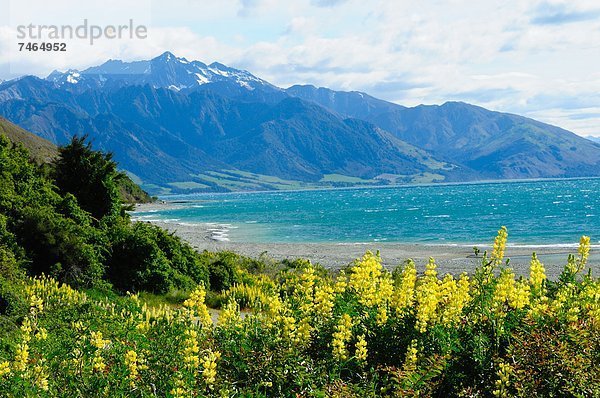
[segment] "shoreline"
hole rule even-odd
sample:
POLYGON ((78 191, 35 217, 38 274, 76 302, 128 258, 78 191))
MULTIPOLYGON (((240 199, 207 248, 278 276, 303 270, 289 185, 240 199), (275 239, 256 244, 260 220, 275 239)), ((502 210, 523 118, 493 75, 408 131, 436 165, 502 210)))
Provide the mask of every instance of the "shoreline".
MULTIPOLYGON (((379 250, 385 267, 391 270, 411 257, 415 262, 418 270, 423 271, 429 257, 434 257, 440 274, 450 273, 456 275, 463 272, 472 273, 482 259, 474 257, 473 245, 462 244, 439 244, 371 242, 350 243, 346 242, 328 243, 258 243, 229 241, 228 230, 231 224, 223 223, 191 223, 166 220, 137 218, 133 215, 132 220, 152 223, 174 233, 197 250, 219 251, 228 250, 243 255, 256 258, 265 255, 276 260, 304 258, 330 269, 340 269, 360 257, 368 250, 374 252, 379 250)), ((569 253, 577 253, 577 243, 561 245, 507 245, 506 257, 511 259, 510 264, 517 275, 528 276, 531 254, 535 252, 544 264, 549 279, 556 280, 562 271, 569 253)), ((167 202, 141 205, 136 206, 136 211, 150 212, 179 207, 176 203, 167 202)), ((600 265, 597 260, 600 256, 600 246, 592 246, 589 265, 596 274, 600 269, 600 265)), ((477 245, 481 252, 491 249, 491 244, 477 245)))

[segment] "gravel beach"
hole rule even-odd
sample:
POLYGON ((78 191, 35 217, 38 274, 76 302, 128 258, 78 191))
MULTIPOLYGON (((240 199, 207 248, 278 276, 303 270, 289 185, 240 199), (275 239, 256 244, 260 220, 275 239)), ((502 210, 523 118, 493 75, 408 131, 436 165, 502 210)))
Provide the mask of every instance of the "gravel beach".
MULTIPOLYGON (((384 265, 391 269, 402 263, 411 257, 417 265, 418 269, 422 271, 430 256, 435 258, 440 273, 451 273, 457 275, 463 272, 471 273, 480 263, 480 259, 474 257, 473 246, 465 245, 434 245, 407 243, 384 243, 380 242, 366 243, 257 243, 229 241, 226 224, 206 223, 186 223, 154 220, 149 221, 174 233, 200 251, 204 250, 215 251, 228 250, 252 257, 265 255, 277 260, 286 259, 304 258, 332 269, 341 268, 368 251, 380 251, 384 265)), ((568 254, 577 252, 577 244, 568 246, 542 245, 513 246, 508 245, 505 255, 511 259, 510 264, 518 275, 529 275, 529 264, 532 252, 536 252, 546 268, 549 279, 556 279, 566 263, 568 254)), ((141 212, 158 211, 179 206, 181 205, 173 202, 161 202, 149 204, 138 205, 135 210, 141 212)), ((600 247, 594 246, 591 252, 589 263, 593 273, 597 275, 600 270, 600 247)), ((478 246, 481 251, 490 250, 490 247, 478 246)))

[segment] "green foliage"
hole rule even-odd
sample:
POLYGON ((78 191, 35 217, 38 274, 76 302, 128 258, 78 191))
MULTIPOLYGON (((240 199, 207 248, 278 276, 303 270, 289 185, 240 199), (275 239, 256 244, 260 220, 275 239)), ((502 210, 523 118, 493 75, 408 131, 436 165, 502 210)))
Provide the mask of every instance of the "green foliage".
POLYGON ((114 215, 120 212, 120 201, 118 183, 124 176, 118 172, 116 163, 112 159, 112 155, 93 150, 91 144, 86 137, 80 137, 74 136, 69 144, 59 148, 59 157, 55 164, 55 182, 61 193, 70 193, 77 197, 80 206, 91 214, 95 219, 99 220, 106 216, 114 215))
POLYGON ((118 181, 119 196, 122 202, 131 204, 140 203, 148 203, 153 202, 153 198, 136 184, 132 181, 130 177, 123 173, 122 176, 118 181))
POLYGON ((31 162, 27 151, 20 145, 14 145, 0 135, 0 246, 5 254, 14 260, 4 262, 2 270, 14 274, 13 269, 22 267, 32 275, 46 274, 77 287, 102 286, 106 280, 113 281, 118 289, 135 291, 144 290, 162 293, 175 289, 190 290, 199 283, 209 284, 207 266, 193 249, 178 238, 156 227, 139 223, 131 225, 128 216, 122 212, 122 205, 117 186, 123 181, 127 191, 133 195, 140 195, 141 190, 117 169, 110 156, 93 150, 85 138, 74 137, 70 144, 59 150, 60 155, 51 174, 31 162))
POLYGON ((108 264, 108 278, 116 288, 124 292, 129 291, 135 292, 142 290, 157 293, 166 293, 174 289, 192 290, 199 282, 208 285, 208 270, 195 251, 188 244, 184 243, 177 237, 156 226, 141 222, 137 222, 132 225, 124 222, 110 230, 111 252, 108 264))

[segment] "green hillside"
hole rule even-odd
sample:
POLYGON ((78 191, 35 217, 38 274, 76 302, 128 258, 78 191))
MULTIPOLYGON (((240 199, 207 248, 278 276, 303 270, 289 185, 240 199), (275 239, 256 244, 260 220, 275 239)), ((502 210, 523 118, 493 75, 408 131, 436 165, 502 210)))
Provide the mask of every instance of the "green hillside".
MULTIPOLYGON (((27 150, 30 157, 36 164, 50 164, 58 157, 58 148, 54 144, 23 129, 4 118, 0 117, 0 134, 6 137, 13 143, 20 143, 27 150)), ((154 201, 147 193, 131 180, 129 176, 123 175, 118 183, 118 187, 120 194, 122 200, 127 203, 148 203, 154 201)))
POLYGON ((12 142, 20 143, 27 149, 30 156, 37 164, 50 163, 58 154, 57 148, 54 144, 21 128, 2 117, 0 117, 0 134, 4 135, 12 142))

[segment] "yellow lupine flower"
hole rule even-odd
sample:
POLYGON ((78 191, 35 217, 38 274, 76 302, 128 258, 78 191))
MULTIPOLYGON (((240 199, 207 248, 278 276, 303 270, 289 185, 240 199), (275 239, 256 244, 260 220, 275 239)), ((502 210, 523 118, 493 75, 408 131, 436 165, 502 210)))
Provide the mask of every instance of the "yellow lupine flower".
POLYGON ((217 370, 217 362, 221 356, 220 352, 208 350, 202 361, 203 369, 202 374, 205 383, 208 387, 212 389, 216 380, 217 370))
POLYGON ((505 304, 513 296, 515 289, 515 276, 511 268, 507 268, 502 271, 498 279, 495 287, 494 300, 497 310, 501 310, 501 306, 505 304))
POLYGON ((104 349, 110 342, 110 340, 107 340, 103 338, 103 336, 102 332, 98 331, 98 332, 93 331, 89 334, 91 335, 90 339, 90 343, 96 348, 100 350, 100 349, 104 349))
POLYGON ((135 382, 139 374, 138 369, 138 357, 137 353, 133 350, 128 350, 125 355, 125 363, 128 369, 129 375, 128 373, 128 378, 130 381, 130 385, 132 388, 135 387, 135 382))
POLYGON ((503 261, 505 251, 508 234, 507 228, 504 226, 502 226, 497 235, 494 243, 491 258, 494 264, 498 265, 503 261))
POLYGON ((106 370, 106 365, 103 358, 100 354, 101 353, 96 353, 93 358, 92 361, 92 368, 94 372, 102 373, 106 370))
POLYGON ((31 309, 36 311, 37 312, 42 312, 43 310, 43 300, 35 295, 32 295, 30 298, 30 305, 31 309))
POLYGON ((314 309, 315 313, 320 317, 325 319, 330 317, 334 306, 333 298, 335 297, 334 292, 334 288, 326 284, 315 287, 315 299, 314 301, 315 305, 314 309))
POLYGON ((29 347, 27 343, 22 343, 18 345, 13 365, 13 368, 17 371, 23 371, 26 369, 29 359, 29 347))
POLYGON ((538 259, 536 253, 533 253, 530 265, 530 276, 529 280, 532 287, 535 292, 541 293, 542 285, 546 279, 546 275, 544 266, 538 259))
POLYGON ((341 270, 336 278, 335 284, 333 289, 336 294, 340 294, 344 292, 347 286, 347 278, 346 274, 344 270, 341 270))
POLYGON ((381 260, 378 255, 375 255, 368 251, 361 260, 356 262, 356 263, 351 269, 352 271, 350 275, 348 286, 356 292, 360 302, 367 307, 371 307, 378 304, 378 288, 380 276, 382 272, 381 260))
POLYGON ((218 321, 218 325, 222 326, 233 325, 238 324, 241 319, 239 311, 239 307, 236 301, 232 299, 230 299, 225 306, 221 311, 219 315, 218 321))
POLYGON ((377 309, 376 320, 377 325, 381 326, 385 324, 386 323, 388 319, 387 310, 385 306, 383 305, 379 305, 377 309))
POLYGON ((394 289, 394 293, 392 297, 392 306, 396 309, 397 315, 401 316, 404 310, 412 306, 414 300, 415 286, 417 279, 417 273, 415 263, 411 260, 409 260, 403 269, 398 286, 394 289))
POLYGON ((184 347, 182 354, 183 354, 183 360, 186 366, 192 369, 198 368, 200 362, 199 355, 199 348, 197 340, 198 335, 196 331, 192 329, 185 330, 185 338, 183 343, 184 347))
POLYGON ((3 361, 5 362, 0 362, 0 377, 2 377, 6 375, 9 375, 11 371, 9 362, 7 361, 3 361))
POLYGON ((190 295, 190 297, 184 301, 183 306, 189 310, 193 316, 198 316, 200 324, 204 327, 212 326, 212 320, 205 304, 206 293, 205 289, 203 285, 199 285, 190 295))
POLYGON ((513 370, 509 364, 501 362, 499 365, 497 373, 498 378, 495 382, 495 387, 496 387, 493 391, 493 395, 497 397, 508 397, 509 395, 507 391, 507 387, 509 386, 509 380, 513 370))
POLYGON ((20 328, 22 335, 23 341, 28 342, 31 340, 32 325, 30 320, 29 318, 25 318, 20 328))
POLYGON ((574 304, 567 310, 567 314, 566 318, 568 322, 577 322, 579 319, 580 312, 580 308, 576 305, 578 304, 574 304))
POLYGON ((406 353, 405 362, 403 367, 405 371, 414 371, 416 368, 418 357, 418 344, 417 339, 413 339, 410 344, 408 348, 406 353))
POLYGON ((306 345, 310 342, 311 332, 312 328, 307 318, 303 318, 300 322, 295 332, 294 338, 294 342, 302 345, 306 345))
POLYGON ((352 333, 352 318, 347 314, 343 314, 335 328, 335 332, 333 334, 332 347, 332 353, 334 358, 338 360, 346 360, 348 357, 348 352, 346 348, 346 342, 351 339, 352 333))
POLYGON ((590 237, 588 236, 582 236, 580 240, 580 244, 578 250, 578 252, 580 256, 580 270, 584 267, 586 263, 589 256, 590 248, 590 237))
POLYGON ((357 341, 355 345, 355 357, 357 361, 361 363, 366 361, 367 357, 367 342, 366 342, 364 334, 357 337, 357 341))
POLYGON ((509 305, 516 309, 522 309, 530 303, 530 288, 529 284, 524 281, 519 281, 514 285, 514 289, 509 299, 509 305))
POLYGON ((428 326, 435 318, 439 295, 437 274, 435 261, 431 258, 426 266, 426 270, 423 278, 420 284, 417 286, 415 294, 417 307, 416 308, 416 317, 417 321, 415 325, 418 331, 425 332, 428 326))
POLYGON ((462 274, 457 283, 454 279, 447 278, 445 290, 448 292, 448 296, 443 298, 445 301, 441 316, 441 323, 447 326, 451 326, 460 320, 463 309, 469 302, 471 298, 469 293, 470 287, 468 276, 466 274, 462 274))
POLYGON ((300 280, 296 287, 298 293, 305 298, 308 298, 312 300, 313 295, 313 291, 317 277, 314 270, 312 264, 308 261, 308 266, 304 269, 300 276, 300 280))
POLYGON ((42 390, 47 391, 49 387, 48 386, 48 373, 41 364, 39 365, 35 365, 33 368, 33 376, 35 385, 42 390))
POLYGON ((174 387, 170 392, 170 393, 173 397, 174 398, 186 398, 190 396, 190 395, 184 388, 180 387, 174 387))
POLYGON ((44 328, 41 327, 37 329, 37 333, 35 334, 35 338, 39 340, 46 340, 48 335, 47 334, 47 330, 44 328))

